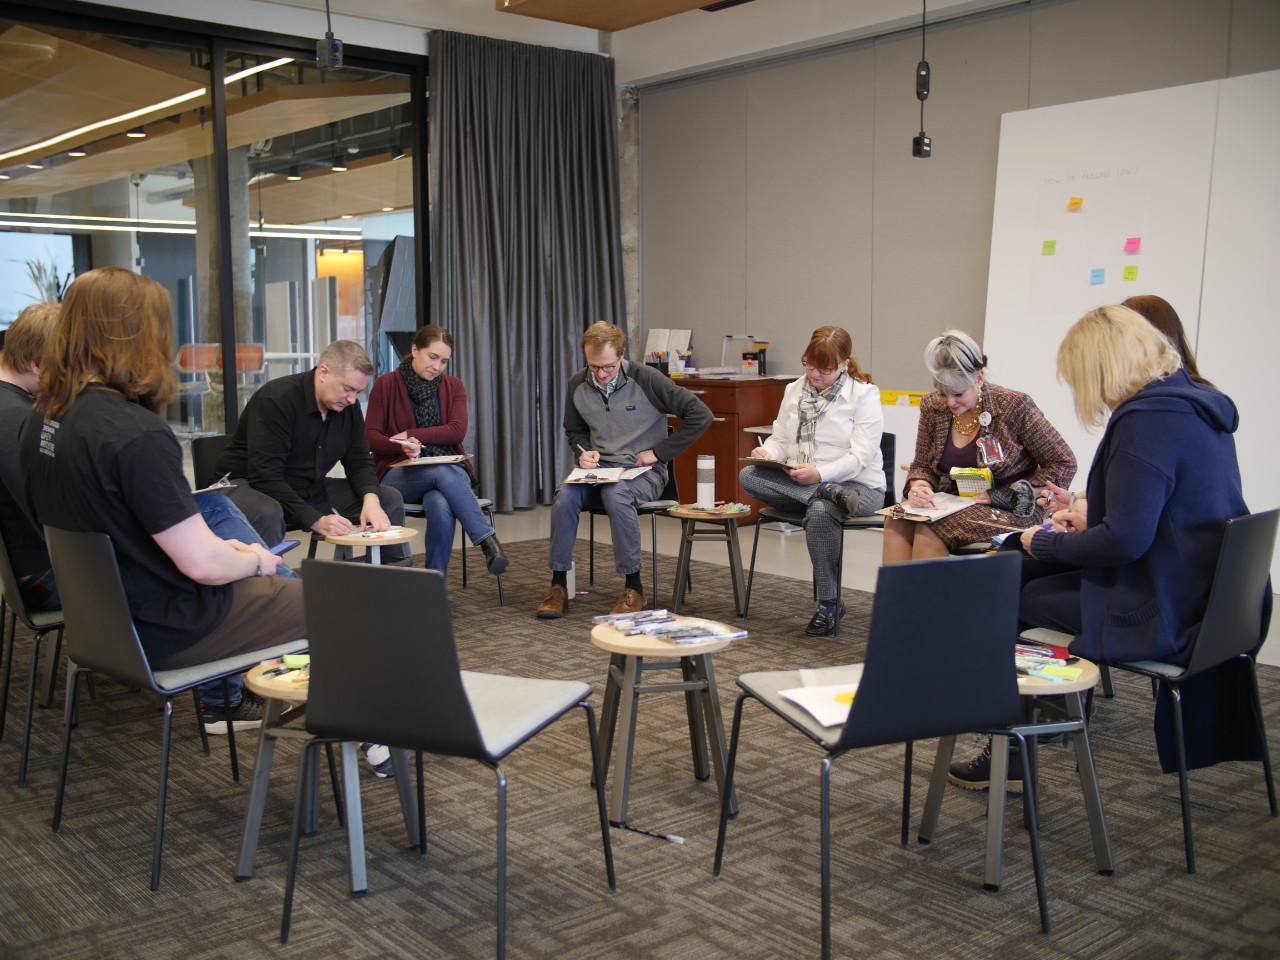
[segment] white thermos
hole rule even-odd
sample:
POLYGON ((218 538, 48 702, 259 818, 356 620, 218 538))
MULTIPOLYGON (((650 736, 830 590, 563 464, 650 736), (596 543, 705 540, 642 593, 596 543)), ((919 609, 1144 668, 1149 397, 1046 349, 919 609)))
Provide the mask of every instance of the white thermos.
POLYGON ((695 507, 707 509, 713 509, 715 505, 715 485, 714 481, 715 459, 713 455, 698 455, 696 470, 697 497, 695 507))

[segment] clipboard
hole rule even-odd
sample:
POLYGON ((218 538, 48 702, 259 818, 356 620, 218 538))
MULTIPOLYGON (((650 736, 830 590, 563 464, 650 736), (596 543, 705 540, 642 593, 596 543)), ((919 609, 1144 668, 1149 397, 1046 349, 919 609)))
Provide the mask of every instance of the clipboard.
POLYGON ((799 464, 792 464, 767 458, 742 457, 738 459, 740 463, 752 465, 758 467, 784 472, 794 469, 799 464))
POLYGON ((455 454, 453 455, 445 455, 422 457, 398 461, 389 465, 390 468, 423 465, 452 464, 462 463, 472 458, 470 454, 455 454))

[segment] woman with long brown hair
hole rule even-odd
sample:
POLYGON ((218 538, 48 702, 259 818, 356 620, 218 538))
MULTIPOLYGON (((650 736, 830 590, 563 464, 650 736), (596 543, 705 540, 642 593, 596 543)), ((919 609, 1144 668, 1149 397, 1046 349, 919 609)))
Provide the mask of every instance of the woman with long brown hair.
POLYGON ((740 472, 740 484, 751 496, 784 509, 804 508, 805 535, 819 603, 805 631, 813 637, 834 633, 843 611, 836 574, 843 543, 842 519, 847 516, 868 516, 884 504, 886 481, 880 443, 884 423, 879 390, 853 356, 851 335, 839 326, 823 326, 814 331, 801 359, 806 374, 787 386, 771 435, 752 452, 752 457, 784 463, 784 470, 749 465, 740 472))
POLYGON ((157 412, 176 394, 176 378, 170 366, 172 316, 167 292, 159 284, 120 268, 106 267, 83 274, 70 285, 41 363, 38 398, 20 438, 20 456, 28 498, 40 523, 61 529, 106 533, 112 540, 132 615, 149 662, 156 669, 174 669, 268 647, 305 635, 301 581, 274 576, 278 560, 262 544, 220 539, 205 522, 182 469, 182 451, 177 439, 157 412))

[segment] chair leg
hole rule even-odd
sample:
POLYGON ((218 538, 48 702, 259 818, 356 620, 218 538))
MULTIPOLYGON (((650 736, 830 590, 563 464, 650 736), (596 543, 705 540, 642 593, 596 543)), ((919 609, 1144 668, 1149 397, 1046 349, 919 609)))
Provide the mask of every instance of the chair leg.
POLYGON ((173 710, 171 698, 166 697, 164 703, 161 763, 158 788, 157 810, 152 863, 151 889, 154 893, 159 888, 167 792, 167 780, 169 766, 173 710))
POLYGON ((64 725, 63 744, 58 783, 55 796, 54 812, 51 828, 56 833, 60 828, 69 761, 71 736, 76 720, 76 702, 80 670, 69 663, 64 710, 64 725))
POLYGON ((1186 760, 1180 689, 1172 684, 1168 684, 1174 722, 1179 780, 1180 798, 1183 822, 1184 842, 1187 871, 1190 875, 1195 873, 1195 864, 1187 767, 1186 760))
POLYGON ((1114 682, 1110 667, 1106 664, 1099 664, 1103 693, 1106 698, 1114 698, 1115 695, 1114 682))
POLYGON ((203 754, 206 756, 211 756, 210 744, 202 713, 198 687, 191 690, 192 694, 194 707, 202 745, 203 754))
POLYGON ((345 827, 344 805, 342 799, 339 780, 332 743, 325 743, 328 764, 335 804, 337 820, 340 827, 345 827))
POLYGON ((461 545, 461 549, 462 585, 464 590, 467 588, 468 579, 467 556, 467 537, 464 530, 460 539, 461 545))
POLYGON ((652 573, 652 592, 650 595, 655 608, 658 604, 658 566, 656 512, 650 512, 651 524, 651 551, 652 573))
POLYGON ((229 679, 225 676, 221 682, 225 714, 227 719, 227 734, 229 753, 234 783, 240 783, 239 768, 234 726, 230 716, 231 706, 230 707, 229 679))
POLYGON ((424 757, 422 751, 416 751, 415 758, 416 776, 418 831, 418 848, 420 857, 425 858, 427 853, 425 802, 425 790, 424 757))
POLYGON ((595 544, 594 537, 594 526, 595 514, 590 512, 589 513, 589 584, 594 584, 594 548, 595 544))
POLYGON ((911 794, 911 789, 913 757, 913 741, 907 740, 905 744, 904 773, 903 780, 903 800, 900 843, 904 847, 909 846, 911 794))
POLYGON ((1024 768, 1024 810, 1028 815, 1026 819, 1030 837, 1033 866, 1042 931, 1045 935, 1050 932, 1050 927, 1044 883, 1043 864, 1039 840, 1038 815, 1036 804, 1035 779, 1034 769, 1029 761, 1027 740, 1021 733, 1011 734, 1017 742, 1024 768))
POLYGON ((29 756, 30 740, 36 692, 40 650, 44 634, 38 631, 34 638, 32 651, 21 747, 18 783, 20 787, 25 786, 29 756))
POLYGON ((736 765, 736 756, 746 693, 740 693, 735 704, 728 758, 725 772, 724 781, 721 785, 721 807, 716 848, 713 864, 713 878, 720 879, 728 821, 730 816, 734 791, 734 777, 736 765))
POLYGON ((300 841, 302 832, 303 813, 306 802, 309 778, 309 766, 313 749, 321 742, 312 740, 304 744, 301 752, 292 826, 290 855, 282 913, 280 940, 282 944, 287 943, 291 921, 292 904, 295 885, 300 841))
POLYGON ((493 768, 497 779, 496 803, 497 883, 497 911, 496 952, 497 960, 505 960, 506 903, 506 777, 501 768, 495 764, 493 768))
POLYGON ((6 650, 3 689, 0 693, 0 738, 2 738, 6 719, 13 663, 16 627, 16 612, 10 621, 5 644, 6 650))
POLYGON ((593 784, 596 794, 608 883, 610 892, 618 892, 613 858, 607 806, 604 790, 605 772, 600 751, 593 709, 585 699, 578 704, 584 711, 587 723, 593 776, 593 784))
POLYGON ((761 523, 757 522, 754 526, 754 532, 753 543, 746 585, 743 612, 743 618, 746 619, 749 610, 758 546, 759 535, 761 523))
POLYGON ((1270 814, 1273 818, 1277 816, 1277 804, 1274 784, 1257 681, 1255 660, 1250 656, 1246 654, 1242 656, 1246 660, 1250 678, 1254 714, 1258 725, 1265 782, 1268 795, 1270 814))
POLYGON ((824 960, 829 960, 831 953, 830 911, 831 907, 830 832, 830 776, 833 758, 829 755, 823 759, 821 771, 821 799, 820 806, 821 828, 821 955, 824 960))
POLYGON ((41 707, 48 707, 52 704, 57 675, 63 637, 64 628, 58 628, 52 650, 46 655, 45 678, 39 702, 41 707))

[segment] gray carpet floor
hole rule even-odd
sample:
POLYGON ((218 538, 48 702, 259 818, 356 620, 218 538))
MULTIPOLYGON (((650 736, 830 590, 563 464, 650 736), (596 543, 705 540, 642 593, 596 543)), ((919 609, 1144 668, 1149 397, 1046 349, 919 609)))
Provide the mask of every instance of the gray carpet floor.
MULTIPOLYGON (((156 701, 103 682, 76 731, 63 827, 49 831, 61 727, 61 708, 37 710, 28 787, 15 787, 29 642, 20 633, 8 722, 0 753, 0 956, 8 958, 452 958, 492 956, 494 947, 494 781, 490 772, 474 762, 427 760, 428 858, 408 849, 393 785, 362 771, 370 893, 357 900, 347 894, 345 841, 329 800, 322 803, 320 833, 304 840, 291 944, 277 943, 298 747, 285 741, 278 752, 252 880, 235 883, 234 864, 256 742, 240 737, 244 783, 231 782, 225 738, 213 738, 213 756, 202 756, 189 697, 177 702, 162 886, 154 895, 147 884, 160 743, 156 701)), ((1071 752, 1042 749, 1042 823, 1052 934, 1041 935, 1020 798, 1010 798, 1003 889, 981 889, 986 794, 949 789, 934 844, 898 843, 902 748, 859 750, 837 763, 833 783, 835 953, 843 957, 1069 958, 1270 957, 1280 956, 1280 821, 1269 817, 1259 764, 1229 764, 1191 774, 1199 873, 1184 872, 1176 777, 1160 775, 1153 751, 1150 687, 1136 678, 1118 677, 1116 698, 1102 701, 1092 732, 1117 869, 1109 878, 1096 873, 1071 752)), ((730 825, 723 880, 710 877, 718 809, 714 782, 693 778, 683 701, 676 694, 642 698, 628 820, 638 828, 685 837, 683 845, 614 830, 619 893, 607 892, 580 712, 571 714, 509 758, 509 950, 511 957, 774 958, 817 956, 819 949, 818 800, 820 752, 760 707, 747 708, 738 779, 740 817, 730 825)), ((469 587, 463 590, 456 556, 449 579, 460 657, 466 669, 587 680, 598 710, 608 657, 589 643, 590 615, 607 612, 622 585, 607 572, 562 621, 538 621, 531 614, 546 590, 545 543, 514 543, 503 609, 474 552, 469 587)), ((808 582, 758 574, 747 638, 714 657, 726 722, 731 718, 736 676, 748 670, 823 666, 862 660, 872 598, 847 590, 848 614, 841 639, 804 637, 810 610, 808 582)), ((695 562, 687 613, 733 620, 726 569, 695 562)), ((1280 668, 1260 669, 1273 756, 1280 731, 1280 668)), ((918 822, 934 748, 917 744, 913 818, 918 822)), ((371 614, 369 629, 405 629, 400 620, 371 614)), ((671 560, 663 559, 660 582, 671 583, 671 560)))

